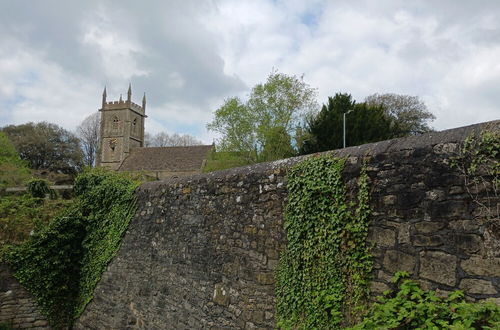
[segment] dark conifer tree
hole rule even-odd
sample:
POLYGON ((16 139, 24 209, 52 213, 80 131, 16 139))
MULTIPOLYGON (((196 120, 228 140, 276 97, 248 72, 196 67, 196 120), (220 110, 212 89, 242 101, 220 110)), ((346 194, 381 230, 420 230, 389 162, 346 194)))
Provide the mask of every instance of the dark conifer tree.
POLYGON ((328 105, 323 105, 320 112, 309 120, 306 126, 302 145, 300 149, 301 154, 305 154, 343 148, 343 114, 346 113, 346 146, 353 146, 387 139, 391 137, 391 122, 385 115, 382 107, 378 106, 369 105, 365 103, 356 104, 351 95, 344 93, 338 93, 333 97, 328 97, 328 105))

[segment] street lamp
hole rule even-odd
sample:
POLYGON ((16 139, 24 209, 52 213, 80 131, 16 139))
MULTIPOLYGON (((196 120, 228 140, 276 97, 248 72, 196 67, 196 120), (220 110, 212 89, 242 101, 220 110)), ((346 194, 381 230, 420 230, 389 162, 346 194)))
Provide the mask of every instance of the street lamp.
POLYGON ((352 112, 354 110, 352 109, 347 112, 344 112, 343 115, 343 148, 347 147, 346 146, 346 114, 348 114, 352 112))

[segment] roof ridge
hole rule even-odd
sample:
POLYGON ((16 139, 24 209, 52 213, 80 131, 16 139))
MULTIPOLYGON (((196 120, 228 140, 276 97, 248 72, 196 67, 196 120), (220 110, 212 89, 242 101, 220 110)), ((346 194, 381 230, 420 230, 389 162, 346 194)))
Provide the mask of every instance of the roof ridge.
POLYGON ((161 147, 140 147, 131 149, 130 153, 123 161, 119 168, 120 171, 167 171, 178 172, 187 171, 189 172, 201 170, 203 163, 208 157, 208 153, 213 147, 213 145, 197 145, 195 146, 183 146, 161 147))

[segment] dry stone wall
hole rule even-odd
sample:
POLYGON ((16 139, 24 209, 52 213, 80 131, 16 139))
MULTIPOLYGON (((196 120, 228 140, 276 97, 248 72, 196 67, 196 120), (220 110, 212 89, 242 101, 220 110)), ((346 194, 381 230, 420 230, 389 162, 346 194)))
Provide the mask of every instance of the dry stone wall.
POLYGON ((47 319, 40 314, 35 300, 30 293, 25 290, 14 277, 9 268, 4 264, 0 262, 0 325, 6 326, 18 329, 49 329, 47 319))
MULTIPOLYGON (((108 267, 94 293, 94 298, 76 324, 77 329, 219 329, 224 328, 273 329, 275 316, 274 275, 280 253, 286 245, 283 227, 283 209, 286 202, 286 169, 303 159, 299 157, 286 160, 195 176, 145 184, 137 191, 138 211, 130 225, 117 256, 108 267)), ((435 289, 442 294, 461 288, 470 300, 493 298, 500 302, 500 233, 497 222, 486 222, 484 215, 465 190, 463 178, 450 167, 450 158, 455 155, 461 142, 471 134, 485 128, 499 130, 500 121, 420 136, 381 142, 332 152, 335 156, 348 157, 344 175, 348 187, 353 187, 364 158, 368 158, 368 173, 371 180, 373 217, 369 237, 374 246, 375 266, 372 293, 376 295, 389 288, 391 275, 398 270, 408 271, 426 288, 435 289)), ((489 191, 477 191, 478 197, 483 198, 489 191)))

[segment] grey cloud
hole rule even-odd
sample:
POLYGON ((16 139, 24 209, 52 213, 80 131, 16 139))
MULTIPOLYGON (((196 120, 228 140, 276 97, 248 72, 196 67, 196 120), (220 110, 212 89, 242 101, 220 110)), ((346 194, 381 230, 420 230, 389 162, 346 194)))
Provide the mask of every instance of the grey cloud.
MULTIPOLYGON (((5 34, 22 42, 28 47, 44 51, 47 55, 47 59, 56 63, 68 72, 95 80, 96 85, 108 82, 120 84, 106 75, 97 49, 82 42, 86 30, 101 20, 100 14, 105 15, 104 27, 135 40, 145 50, 131 55, 138 67, 148 72, 148 74, 131 78, 137 90, 144 90, 155 97, 149 101, 158 105, 166 101, 187 100, 201 107, 206 106, 208 98, 222 97, 228 93, 240 91, 246 87, 239 78, 223 74, 224 62, 218 54, 213 41, 216 36, 207 33, 197 20, 206 10, 210 10, 211 4, 200 4, 196 1, 160 1, 141 3, 134 1, 107 2, 91 1, 7 1, 0 4, 0 26, 5 34), (179 73, 185 82, 182 88, 169 87, 169 75, 174 72, 179 73)), ((121 81, 121 86, 111 86, 111 90, 117 91, 126 88, 128 81, 121 81)), ((127 68, 123 67, 122 72, 125 76, 127 68)))
MULTIPOLYGON (((392 92, 418 95, 425 99, 437 114, 436 128, 443 129, 475 120, 473 105, 485 108, 480 120, 500 118, 498 83, 500 75, 494 68, 500 45, 500 1, 394 1, 390 0, 372 1, 278 1, 264 0, 206 1, 186 0, 164 1, 67 1, 51 0, 37 1, 0 1, 0 102, 17 120, 43 117, 45 113, 65 113, 65 98, 77 99, 81 104, 73 110, 71 124, 62 116, 52 115, 61 125, 72 125, 99 106, 101 88, 107 83, 110 100, 125 92, 129 81, 133 83, 134 100, 139 102, 143 91, 147 92, 150 118, 156 130, 162 125, 171 129, 189 127, 201 134, 215 104, 220 104, 225 97, 246 94, 255 83, 263 81, 273 67, 290 74, 305 75, 306 82, 319 89, 320 103, 337 91, 350 92, 359 100, 374 92, 392 92), (29 62, 16 78, 2 73, 10 59, 21 60, 19 54, 30 54, 21 59, 29 62), (12 88, 15 79, 16 97, 31 99, 17 107, 15 100, 2 98, 2 88, 12 88), (25 76, 41 74, 39 82, 27 86, 25 76), (114 45, 121 47, 115 54, 108 49, 114 45), (479 76, 474 76, 476 71, 473 66, 482 66, 479 76), (50 92, 58 97, 47 97, 50 92)), ((9 120, 9 115, 1 113, 1 120, 9 120)))

